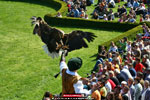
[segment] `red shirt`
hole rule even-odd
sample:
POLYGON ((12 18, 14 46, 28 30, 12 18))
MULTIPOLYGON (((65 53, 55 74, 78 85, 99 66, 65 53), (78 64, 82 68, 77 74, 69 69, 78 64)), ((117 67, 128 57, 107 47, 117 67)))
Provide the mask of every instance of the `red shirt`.
POLYGON ((140 63, 138 64, 136 64, 135 67, 136 72, 141 71, 139 72, 143 72, 143 70, 141 70, 145 67, 140 63))
POLYGON ((112 91, 116 86, 116 84, 110 79, 108 80, 112 87, 112 91))

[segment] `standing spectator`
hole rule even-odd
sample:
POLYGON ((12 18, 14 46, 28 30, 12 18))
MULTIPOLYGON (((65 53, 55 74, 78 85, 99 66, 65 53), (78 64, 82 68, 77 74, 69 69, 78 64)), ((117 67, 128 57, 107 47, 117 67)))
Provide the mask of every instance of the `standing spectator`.
POLYGON ((127 82, 129 78, 132 78, 133 80, 133 78, 128 69, 124 68, 122 69, 120 74, 124 75, 126 80, 127 82))
POLYGON ((129 88, 130 87, 126 86, 123 88, 123 91, 122 96, 123 100, 130 100, 130 95, 128 94, 129 88))
POLYGON ((146 71, 145 80, 148 80, 150 83, 150 68, 147 68, 146 71))
MULTIPOLYGON (((99 91, 97 90, 96 90, 91 94, 91 98, 93 98, 95 100, 101 100, 101 96, 99 91)), ((98 85, 96 83, 95 84, 91 84, 91 88, 94 88, 94 85, 98 85)))
POLYGON ((129 71, 131 74, 134 79, 136 76, 136 71, 133 67, 133 64, 131 63, 128 64, 129 70, 129 71))
POLYGON ((140 63, 140 59, 138 58, 137 57, 136 62, 135 68, 136 72, 140 71, 138 72, 143 72, 143 68, 146 68, 140 63))
POLYGON ((150 100, 150 96, 149 98, 150 94, 150 89, 149 85, 150 85, 149 81, 145 80, 144 84, 144 88, 141 94, 141 100, 150 100))
POLYGON ((134 80, 135 86, 135 91, 134 96, 135 94, 134 100, 139 100, 141 95, 141 93, 143 89, 141 84, 140 83, 140 79, 139 78, 135 78, 134 80))
POLYGON ((100 88, 101 99, 103 100, 106 99, 107 94, 107 90, 106 89, 104 80, 99 80, 100 88))
POLYGON ((122 97, 120 91, 121 91, 121 87, 120 86, 116 86, 114 90, 115 100, 122 100, 122 97))
POLYGON ((120 85, 120 82, 119 81, 115 76, 113 71, 109 71, 109 76, 112 81, 116 84, 116 86, 120 85))
POLYGON ((115 69, 114 72, 116 77, 119 81, 121 84, 121 82, 126 80, 125 76, 122 74, 119 73, 121 72, 117 69, 115 69))
POLYGON ((134 100, 135 94, 134 95, 135 91, 135 88, 133 84, 133 79, 129 78, 128 81, 128 85, 130 89, 131 90, 129 90, 131 95, 131 99, 134 100))
POLYGON ((106 98, 106 100, 115 100, 115 97, 113 92, 109 92, 106 98))

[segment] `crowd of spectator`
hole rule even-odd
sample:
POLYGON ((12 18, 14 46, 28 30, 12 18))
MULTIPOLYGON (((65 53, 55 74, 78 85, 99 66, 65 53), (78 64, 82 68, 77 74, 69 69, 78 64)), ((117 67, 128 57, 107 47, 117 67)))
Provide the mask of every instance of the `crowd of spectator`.
POLYGON ((94 10, 91 14, 93 16, 90 18, 95 19, 109 20, 110 21, 115 20, 116 17, 119 23, 120 22, 127 22, 132 23, 139 22, 150 21, 150 0, 98 0, 97 4, 93 1, 95 0, 62 0, 67 3, 68 8, 68 12, 67 16, 70 17, 76 17, 80 18, 89 19, 88 16, 88 14, 86 14, 87 8, 87 6, 90 6, 92 4, 96 6, 94 10), (119 3, 120 1, 124 2, 124 5, 121 6, 119 5, 116 7, 116 3, 119 3), (117 12, 114 12, 113 9, 114 8, 117 8, 117 12), (127 9, 128 8, 131 10, 127 11, 127 9), (140 16, 140 20, 138 17, 136 16, 140 16), (138 22, 137 20, 138 18, 138 22))
POLYGON ((145 6, 144 1, 140 0, 127 0, 127 1, 122 7, 119 5, 118 4, 117 12, 113 12, 112 8, 115 8, 116 6, 115 2, 116 3, 120 2, 120 0, 99 0, 98 6, 95 8, 92 14, 93 14, 93 19, 102 19, 106 20, 106 19, 111 21, 115 19, 115 18, 119 18, 118 22, 124 22, 135 23, 137 18, 137 15, 141 16, 140 17, 140 22, 149 21, 150 21, 150 7, 148 3, 150 2, 148 1, 147 3, 148 7, 145 6), (130 9, 128 13, 127 8, 131 8, 130 9), (108 9, 109 7, 109 11, 108 9), (96 16, 98 17, 95 17, 96 16))

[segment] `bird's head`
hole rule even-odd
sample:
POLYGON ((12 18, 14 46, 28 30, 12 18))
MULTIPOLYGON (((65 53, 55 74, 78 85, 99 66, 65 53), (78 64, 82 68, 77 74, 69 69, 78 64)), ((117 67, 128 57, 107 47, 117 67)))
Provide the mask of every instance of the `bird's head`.
POLYGON ((31 22, 32 20, 31 25, 32 26, 34 26, 33 34, 37 34, 40 35, 40 23, 42 22, 42 18, 41 17, 37 17, 33 16, 32 18, 31 16, 31 22))

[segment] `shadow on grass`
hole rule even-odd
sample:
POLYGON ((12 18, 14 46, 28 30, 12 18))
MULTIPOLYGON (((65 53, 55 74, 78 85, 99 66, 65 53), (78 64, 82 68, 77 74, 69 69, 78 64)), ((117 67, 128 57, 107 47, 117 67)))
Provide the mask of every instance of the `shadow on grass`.
POLYGON ((43 6, 50 7, 56 10, 56 11, 60 9, 58 5, 53 5, 55 4, 42 0, 0 0, 0 1, 4 1, 15 2, 20 2, 34 4, 43 6))
POLYGON ((76 26, 62 25, 50 25, 48 22, 48 26, 49 25, 52 27, 56 27, 69 28, 77 28, 79 31, 82 27, 82 29, 91 29, 101 31, 108 31, 113 32, 111 31, 116 32, 125 32, 125 30, 119 30, 117 31, 113 29, 103 28, 96 28, 86 27, 82 26, 84 27, 80 26, 76 26))
POLYGON ((95 54, 89 57, 90 58, 95 58, 91 61, 97 61, 97 59, 96 59, 98 55, 99 54, 95 54))

